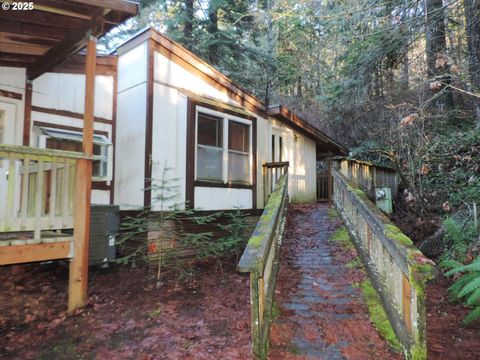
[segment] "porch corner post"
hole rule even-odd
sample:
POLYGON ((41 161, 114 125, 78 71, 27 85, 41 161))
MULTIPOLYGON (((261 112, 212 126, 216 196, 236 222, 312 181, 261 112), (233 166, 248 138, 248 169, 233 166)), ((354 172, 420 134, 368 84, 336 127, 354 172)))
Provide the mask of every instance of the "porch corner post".
MULTIPOLYGON (((74 201, 74 256, 70 261, 68 311, 72 311, 86 305, 87 301, 88 270, 89 258, 90 214, 92 170, 92 159, 78 159, 76 169, 76 183, 74 201)), ((82 147, 84 155, 91 157, 93 153, 93 132, 94 110, 95 82, 96 60, 96 38, 89 35, 87 43, 87 49, 85 73, 86 80, 85 87, 85 102, 83 132, 83 145, 82 147)))

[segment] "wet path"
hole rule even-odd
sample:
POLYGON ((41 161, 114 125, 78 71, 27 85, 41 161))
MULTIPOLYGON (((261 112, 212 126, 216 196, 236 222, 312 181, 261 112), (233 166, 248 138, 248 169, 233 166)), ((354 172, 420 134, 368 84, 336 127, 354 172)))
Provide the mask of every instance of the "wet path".
POLYGON ((332 235, 340 225, 339 221, 329 215, 329 205, 294 205, 290 210, 286 236, 282 246, 281 263, 275 298, 281 315, 275 320, 271 330, 269 359, 301 359, 305 358, 333 360, 342 359, 401 359, 398 354, 391 352, 387 344, 378 334, 371 324, 366 306, 359 288, 352 285, 361 281, 365 275, 359 270, 346 265, 357 257, 354 250, 346 250, 330 239, 332 235))

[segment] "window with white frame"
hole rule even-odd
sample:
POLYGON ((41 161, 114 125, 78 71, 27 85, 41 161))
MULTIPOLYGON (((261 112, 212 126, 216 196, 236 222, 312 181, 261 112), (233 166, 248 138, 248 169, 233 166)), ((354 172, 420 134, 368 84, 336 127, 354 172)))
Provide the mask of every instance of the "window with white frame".
MULTIPOLYGON (((111 142, 106 136, 102 135, 94 134, 93 139, 93 153, 92 176, 92 180, 97 181, 112 181, 112 161, 113 147, 111 142)), ((83 134, 79 132, 67 130, 50 128, 40 128, 39 143, 37 146, 52 149, 81 152, 82 148, 83 134)))
POLYGON ((205 108, 197 107, 196 128, 196 180, 247 185, 251 185, 252 151, 252 121, 205 108))

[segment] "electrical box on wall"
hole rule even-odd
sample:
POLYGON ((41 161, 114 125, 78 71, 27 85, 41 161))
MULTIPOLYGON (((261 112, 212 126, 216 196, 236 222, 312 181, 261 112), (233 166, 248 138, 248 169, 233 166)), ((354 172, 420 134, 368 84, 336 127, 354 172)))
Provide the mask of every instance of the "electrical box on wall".
POLYGON ((388 186, 384 188, 376 188, 375 190, 376 206, 385 213, 390 214, 393 212, 393 204, 392 199, 391 190, 388 186))

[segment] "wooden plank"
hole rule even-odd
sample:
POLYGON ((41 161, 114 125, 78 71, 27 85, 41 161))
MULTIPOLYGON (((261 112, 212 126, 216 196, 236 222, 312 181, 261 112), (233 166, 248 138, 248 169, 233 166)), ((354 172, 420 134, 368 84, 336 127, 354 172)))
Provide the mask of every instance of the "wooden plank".
POLYGON ((195 103, 188 97, 187 104, 187 119, 186 142, 186 167, 185 196, 186 206, 192 209, 194 208, 194 194, 195 190, 194 185, 195 159, 195 121, 196 117, 195 108, 195 103))
POLYGON ((261 331, 260 329, 261 333, 264 325, 265 301, 265 286, 264 277, 259 277, 258 282, 258 288, 259 308, 259 324, 261 331))
POLYGON ((36 24, 47 28, 49 27, 58 28, 56 27, 71 29, 73 30, 80 27, 84 21, 83 20, 57 14, 46 13, 39 11, 0 11, 0 19, 4 20, 12 20, 17 23, 21 23, 21 27, 25 24, 36 24))
POLYGON ((56 204, 57 182, 57 164, 56 159, 53 159, 52 164, 51 162, 50 184, 50 190, 49 205, 48 207, 51 220, 52 224, 53 224, 56 213, 56 204))
POLYGON ((28 215, 28 203, 29 191, 30 169, 30 157, 26 156, 23 162, 23 172, 22 181, 21 204, 21 227, 23 228, 25 225, 26 219, 28 215))
POLYGON ((409 281, 406 276, 402 273, 402 314, 404 323, 409 333, 412 334, 412 326, 411 305, 412 298, 411 295, 411 286, 409 281))
POLYGON ((330 202, 332 201, 333 193, 333 188, 332 169, 332 160, 328 160, 328 166, 327 181, 327 185, 328 191, 327 189, 328 195, 328 201, 330 202))
POLYGON ((69 30, 67 27, 64 28, 56 26, 52 26, 52 27, 39 24, 31 24, 19 21, 8 17, 4 17, 0 22, 0 31, 3 31, 14 34, 30 35, 31 36, 42 37, 53 39, 61 39, 68 34, 69 30))
POLYGON ((9 164, 7 192, 7 197, 6 210, 7 214, 8 222, 14 217, 15 196, 16 170, 16 164, 14 159, 9 159, 9 164))
POLYGON ((69 201, 68 196, 69 192, 70 176, 70 171, 71 169, 67 161, 65 164, 63 171, 62 186, 61 198, 60 203, 62 207, 61 211, 61 215, 64 220, 64 224, 66 224, 66 220, 68 219, 69 213, 68 208, 69 210, 69 201))
POLYGON ((80 49, 85 46, 87 34, 90 33, 93 37, 103 33, 103 24, 104 20, 103 13, 95 16, 89 21, 82 24, 79 28, 72 32, 54 47, 49 50, 43 57, 33 64, 27 69, 27 75, 28 79, 33 80, 45 72, 64 61, 69 56, 76 52, 80 49))
POLYGON ((26 245, 5 246, 0 248, 0 265, 4 265, 51 260, 69 258, 71 255, 71 241, 62 241, 64 242, 45 243, 26 245))
POLYGON ((20 44, 14 44, 10 43, 0 42, 0 53, 8 53, 28 55, 44 55, 48 51, 49 47, 44 46, 40 45, 20 44))
POLYGON ((16 100, 22 100, 22 96, 23 97, 21 93, 11 92, 13 91, 1 90, 0 88, 0 97, 4 97, 16 100))
POLYGON ((42 216, 43 203, 44 185, 44 171, 43 167, 44 165, 43 161, 39 161, 38 166, 38 171, 36 175, 37 177, 35 193, 35 221, 34 240, 40 240, 41 234, 41 228, 40 219, 42 216))
POLYGON ((152 184, 151 180, 152 176, 152 165, 153 143, 153 100, 154 84, 153 80, 154 76, 154 59, 153 40, 149 39, 148 41, 147 54, 147 81, 146 104, 145 145, 144 168, 144 207, 150 207, 152 200, 152 192, 151 190, 152 184))
POLYGON ((32 100, 32 84, 31 80, 26 82, 25 97, 24 116, 23 139, 23 145, 25 146, 29 146, 30 144, 31 122, 32 100))
POLYGON ((138 15, 138 4, 132 2, 120 0, 67 0, 68 2, 98 7, 115 11, 117 11, 132 15, 138 15))
MULTIPOLYGON (((92 161, 88 159, 77 160, 76 173, 75 208, 74 221, 74 246, 75 256, 70 263, 69 282, 69 289, 68 310, 71 311, 86 305, 87 301, 88 271, 90 220, 91 185, 92 171, 92 161)), ((96 39, 91 37, 87 44, 87 53, 85 73, 86 73, 85 98, 85 110, 83 140, 83 150, 86 155, 91 156, 93 151, 93 133, 94 111, 95 78, 96 56, 96 39)))

